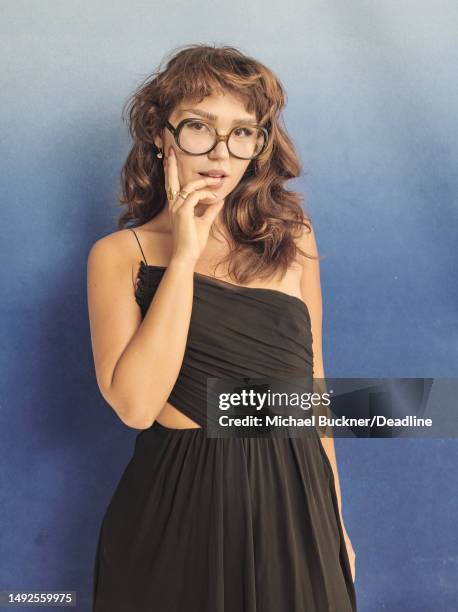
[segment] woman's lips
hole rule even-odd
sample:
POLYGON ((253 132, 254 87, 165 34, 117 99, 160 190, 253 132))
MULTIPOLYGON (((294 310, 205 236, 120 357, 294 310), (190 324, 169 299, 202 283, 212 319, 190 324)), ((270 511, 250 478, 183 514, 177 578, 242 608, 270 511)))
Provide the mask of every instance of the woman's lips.
POLYGON ((209 188, 216 187, 216 188, 220 187, 223 183, 227 176, 223 176, 218 178, 216 177, 212 177, 208 175, 201 173, 197 173, 201 176, 207 177, 213 179, 211 183, 207 184, 209 188))

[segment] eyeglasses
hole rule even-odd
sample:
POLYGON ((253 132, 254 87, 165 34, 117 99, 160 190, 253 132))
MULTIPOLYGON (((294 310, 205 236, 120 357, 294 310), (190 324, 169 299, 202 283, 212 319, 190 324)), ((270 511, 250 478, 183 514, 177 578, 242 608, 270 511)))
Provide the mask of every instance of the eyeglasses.
POLYGON ((260 155, 267 145, 268 139, 268 130, 261 126, 254 126, 249 124, 236 126, 226 135, 220 135, 214 127, 200 120, 188 118, 183 120, 175 127, 166 120, 165 125, 172 133, 179 148, 184 152, 191 155, 205 155, 214 149, 220 141, 225 141, 230 154, 239 159, 253 159, 260 155))

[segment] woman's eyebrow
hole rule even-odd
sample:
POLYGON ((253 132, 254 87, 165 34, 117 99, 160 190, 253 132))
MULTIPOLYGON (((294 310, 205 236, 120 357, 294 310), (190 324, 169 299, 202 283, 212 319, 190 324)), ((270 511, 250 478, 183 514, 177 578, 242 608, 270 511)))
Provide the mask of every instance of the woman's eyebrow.
MULTIPOLYGON (((189 109, 184 109, 183 107, 182 111, 187 112, 194 113, 211 121, 217 122, 218 118, 217 116, 211 113, 198 109, 193 108, 189 109)), ((232 125, 240 123, 247 123, 255 125, 258 123, 250 117, 246 117, 244 118, 235 119, 232 121, 232 125)))

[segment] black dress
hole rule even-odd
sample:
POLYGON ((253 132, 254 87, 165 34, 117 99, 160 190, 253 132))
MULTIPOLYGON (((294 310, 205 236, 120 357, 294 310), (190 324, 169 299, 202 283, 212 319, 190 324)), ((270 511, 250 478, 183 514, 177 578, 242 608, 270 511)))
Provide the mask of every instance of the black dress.
MULTIPOLYGON (((356 596, 339 515, 333 472, 318 433, 304 438, 211 438, 206 435, 206 376, 239 378, 271 376, 312 377, 313 360, 310 318, 306 304, 300 299, 277 290, 245 288, 195 272, 193 306, 185 354, 179 375, 168 402, 202 427, 173 430, 156 422, 137 436, 133 455, 120 479, 101 524, 93 578, 93 612, 355 612, 356 596)), ((136 298, 144 317, 166 267, 149 264, 141 260, 136 298)))

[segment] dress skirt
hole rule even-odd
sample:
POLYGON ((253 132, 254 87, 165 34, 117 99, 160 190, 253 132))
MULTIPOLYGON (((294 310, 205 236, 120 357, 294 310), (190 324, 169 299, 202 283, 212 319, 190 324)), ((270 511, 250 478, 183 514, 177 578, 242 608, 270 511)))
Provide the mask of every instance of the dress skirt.
POLYGON ((208 438, 205 428, 171 429, 156 422, 137 436, 133 455, 126 467, 112 497, 102 521, 96 553, 93 582, 93 612, 354 612, 356 607, 355 591, 341 526, 332 469, 317 432, 300 438, 208 438))

